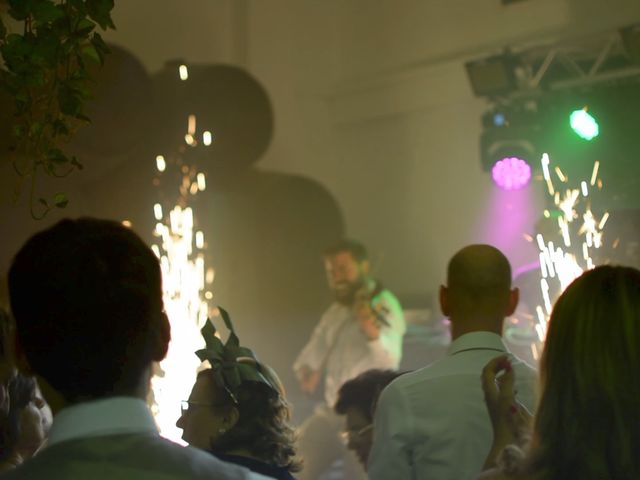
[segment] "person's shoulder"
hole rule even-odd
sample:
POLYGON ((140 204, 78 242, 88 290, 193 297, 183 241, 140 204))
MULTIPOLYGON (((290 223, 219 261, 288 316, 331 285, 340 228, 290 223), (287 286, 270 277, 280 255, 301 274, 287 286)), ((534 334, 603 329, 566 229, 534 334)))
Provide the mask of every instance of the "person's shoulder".
POLYGON ((499 468, 492 468, 494 469, 487 470, 481 473, 475 480, 542 480, 536 476, 535 477, 524 475, 512 475, 508 474, 499 468))
POLYGON ((222 462, 205 452, 188 447, 183 447, 158 435, 134 434, 95 437, 66 441, 46 448, 39 454, 3 478, 37 480, 59 480, 77 477, 73 472, 80 468, 83 473, 82 477, 90 477, 95 480, 111 478, 144 480, 149 479, 178 480, 208 480, 212 478, 223 480, 241 480, 262 479, 266 478, 252 473, 246 468, 222 462))
POLYGON ((437 371, 437 364, 431 364, 413 371, 406 372, 396 378, 384 388, 391 392, 408 393, 416 389, 421 389, 424 384, 429 382, 432 376, 434 366, 437 371))
POLYGON ((507 475, 503 470, 498 468, 493 469, 484 471, 478 476, 476 480, 514 480, 512 476, 507 475))
POLYGON ((326 319, 333 318, 340 315, 345 314, 343 313, 349 309, 342 304, 334 300, 326 309, 323 313, 321 317, 321 321, 326 319))
POLYGON ((158 459, 171 464, 170 469, 175 466, 177 475, 184 469, 188 476, 184 478, 203 479, 201 480, 210 479, 214 474, 216 479, 226 480, 257 479, 263 479, 264 477, 253 473, 244 467, 222 461, 208 453, 189 446, 184 447, 156 435, 154 446, 157 450, 158 459))

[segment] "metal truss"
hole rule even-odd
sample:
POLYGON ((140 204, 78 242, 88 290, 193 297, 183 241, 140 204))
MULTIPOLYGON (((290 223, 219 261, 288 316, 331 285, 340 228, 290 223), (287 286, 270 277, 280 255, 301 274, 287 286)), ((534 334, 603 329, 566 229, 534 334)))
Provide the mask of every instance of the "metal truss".
MULTIPOLYGON (((510 95, 519 96, 534 93, 540 89, 555 90, 580 87, 602 83, 623 82, 633 80, 640 80, 640 60, 634 56, 640 56, 638 52, 632 53, 624 41, 622 31, 619 30, 576 40, 563 41, 550 45, 533 47, 508 53, 514 65, 518 88, 510 95)), ((640 35, 640 26, 626 28, 630 35, 640 35)))

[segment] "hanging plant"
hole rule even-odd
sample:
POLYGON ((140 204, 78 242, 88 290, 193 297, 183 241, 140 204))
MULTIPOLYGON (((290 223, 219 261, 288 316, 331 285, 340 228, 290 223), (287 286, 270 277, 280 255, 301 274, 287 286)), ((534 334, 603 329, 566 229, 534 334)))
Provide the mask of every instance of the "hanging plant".
POLYGON ((102 64, 109 50, 96 28, 115 29, 110 13, 114 6, 113 0, 8 0, 7 22, 0 17, 0 87, 13 98, 12 141, 8 152, 0 152, 0 157, 8 157, 19 178, 15 198, 17 202, 24 189, 28 189, 30 211, 33 218, 41 219, 53 208, 64 208, 68 202, 67 194, 59 193, 48 199, 40 196, 37 189, 37 177, 42 174, 54 177, 64 177, 83 167, 76 157, 65 154, 64 147, 78 127, 91 121, 84 113, 85 102, 90 98, 90 70, 102 64), (21 32, 13 32, 15 24, 21 32))

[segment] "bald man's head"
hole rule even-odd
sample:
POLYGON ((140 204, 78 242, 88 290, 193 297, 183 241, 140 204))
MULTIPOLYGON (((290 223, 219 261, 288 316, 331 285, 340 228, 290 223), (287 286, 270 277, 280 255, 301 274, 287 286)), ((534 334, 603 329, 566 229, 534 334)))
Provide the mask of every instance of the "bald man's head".
POLYGON ((489 245, 478 244, 467 246, 455 254, 449 262, 447 274, 447 286, 443 288, 442 308, 446 316, 457 317, 501 320, 512 313, 517 303, 517 290, 511 290, 511 267, 506 257, 497 249, 489 245))

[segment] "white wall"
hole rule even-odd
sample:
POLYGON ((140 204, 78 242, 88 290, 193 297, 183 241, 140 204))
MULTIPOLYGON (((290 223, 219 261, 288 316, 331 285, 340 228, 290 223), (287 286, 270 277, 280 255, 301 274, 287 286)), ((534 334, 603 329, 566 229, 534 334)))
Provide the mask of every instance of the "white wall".
MULTIPOLYGON (((465 243, 488 240, 482 225, 495 207, 495 197, 488 176, 481 171, 477 143, 480 132, 479 117, 486 104, 472 96, 463 67, 463 61, 497 51, 510 44, 537 44, 555 38, 584 34, 640 20, 640 3, 636 0, 530 0, 503 8, 498 0, 165 0, 130 0, 117 2, 114 17, 118 30, 105 35, 109 40, 124 46, 141 58, 150 72, 157 71, 167 59, 183 58, 192 62, 226 62, 243 64, 263 82, 272 96, 276 114, 276 137, 261 164, 262 168, 306 175, 323 183, 336 197, 343 207, 349 234, 368 242, 376 258, 382 257, 378 275, 402 294, 431 294, 441 280, 448 256, 465 243)), ((531 258, 532 253, 513 230, 508 238, 499 239, 516 266, 531 258)), ((22 219, 23 211, 3 209, 2 225, 21 237, 39 227, 22 219)), ((502 208, 492 219, 514 216, 509 200, 501 199, 502 208)), ((541 203, 539 192, 532 192, 533 215, 541 203)), ((533 218, 519 218, 524 230, 533 218)), ((77 209, 88 214, 89 206, 77 209)))
POLYGON ((300 173, 320 180, 336 195, 344 210, 349 234, 368 242, 376 258, 383 258, 378 275, 404 295, 432 294, 442 280, 447 259, 460 247, 470 242, 491 241, 505 250, 516 268, 535 259, 535 249, 522 238, 541 212, 544 196, 538 184, 527 191, 529 210, 518 216, 522 195, 497 199, 487 174, 481 171, 479 157, 480 116, 486 104, 472 95, 462 64, 466 60, 501 51, 504 47, 534 45, 622 25, 640 18, 640 2, 629 0, 604 1, 534 0, 503 7, 498 0, 407 0, 328 2, 251 2, 248 66, 264 81, 274 97, 277 119, 277 139, 262 163, 263 167, 300 173), (486 223, 491 221, 503 236, 487 234, 486 223))

